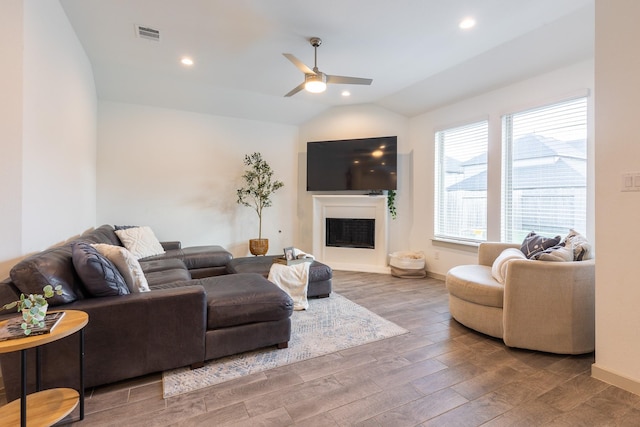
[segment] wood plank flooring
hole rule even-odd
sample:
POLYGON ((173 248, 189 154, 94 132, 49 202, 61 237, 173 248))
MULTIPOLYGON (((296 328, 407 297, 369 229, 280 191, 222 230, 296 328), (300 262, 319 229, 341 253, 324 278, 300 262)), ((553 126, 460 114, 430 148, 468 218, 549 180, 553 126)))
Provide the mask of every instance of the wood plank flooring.
POLYGON ((385 275, 335 271, 333 290, 407 329, 410 333, 250 376, 165 400, 162 396, 161 374, 157 374, 89 390, 86 402, 86 418, 78 426, 447 426, 640 426, 640 397, 591 378, 589 370, 595 355, 564 356, 506 348, 502 342, 467 329, 450 318, 446 291, 442 281, 434 279, 400 279, 385 275))

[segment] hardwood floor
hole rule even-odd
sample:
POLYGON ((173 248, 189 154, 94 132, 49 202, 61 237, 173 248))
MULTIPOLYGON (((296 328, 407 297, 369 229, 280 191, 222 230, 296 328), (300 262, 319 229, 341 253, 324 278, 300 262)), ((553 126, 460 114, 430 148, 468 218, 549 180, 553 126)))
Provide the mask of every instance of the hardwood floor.
POLYGON ((590 366, 594 360, 594 355, 564 356, 506 348, 502 342, 467 329, 450 318, 447 297, 442 281, 431 279, 400 279, 385 275, 335 271, 333 290, 407 329, 410 333, 239 379, 198 391, 164 400, 160 373, 87 391, 85 421, 73 425, 86 426, 395 426, 640 426, 640 397, 604 383, 590 377, 590 366))

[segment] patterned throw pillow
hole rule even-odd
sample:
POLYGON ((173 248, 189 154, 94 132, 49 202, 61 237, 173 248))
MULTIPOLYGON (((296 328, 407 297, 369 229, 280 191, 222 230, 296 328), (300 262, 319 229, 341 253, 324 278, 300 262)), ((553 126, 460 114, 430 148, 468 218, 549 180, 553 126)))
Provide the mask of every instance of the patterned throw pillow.
POLYGON ((140 264, 136 258, 124 247, 106 244, 93 244, 92 246, 97 249, 100 254, 104 256, 114 264, 124 278, 128 288, 131 293, 144 292, 150 291, 147 281, 140 264))
POLYGON ((535 254, 532 259, 544 261, 567 262, 574 261, 574 254, 572 245, 566 246, 563 241, 562 243, 535 254))
POLYGON ((564 242, 566 246, 572 246, 574 253, 574 260, 579 261, 586 260, 591 258, 591 245, 585 237, 573 229, 570 229, 569 234, 565 237, 564 242))
POLYGON ((150 227, 146 226, 142 226, 140 227, 136 227, 118 230, 115 231, 116 234, 126 248, 138 259, 156 255, 160 255, 165 253, 164 249, 150 227))
POLYGON ((72 256, 73 264, 88 293, 95 297, 113 296, 129 294, 129 290, 123 277, 113 263, 103 256, 89 243, 80 241, 73 244, 72 249, 72 256))
POLYGON ((521 246, 521 250, 526 257, 530 259, 537 253, 545 250, 559 244, 561 240, 561 236, 557 236, 550 238, 539 235, 532 231, 525 238, 521 246))

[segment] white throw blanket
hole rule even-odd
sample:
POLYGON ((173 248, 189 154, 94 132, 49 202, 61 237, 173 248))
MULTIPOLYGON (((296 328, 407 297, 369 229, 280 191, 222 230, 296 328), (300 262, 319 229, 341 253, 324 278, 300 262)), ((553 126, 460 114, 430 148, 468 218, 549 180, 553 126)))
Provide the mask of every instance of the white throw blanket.
POLYGON ((305 262, 288 266, 283 264, 273 263, 270 269, 268 280, 275 284, 286 292, 293 299, 294 305, 294 310, 306 310, 309 305, 307 299, 307 293, 310 262, 305 262))

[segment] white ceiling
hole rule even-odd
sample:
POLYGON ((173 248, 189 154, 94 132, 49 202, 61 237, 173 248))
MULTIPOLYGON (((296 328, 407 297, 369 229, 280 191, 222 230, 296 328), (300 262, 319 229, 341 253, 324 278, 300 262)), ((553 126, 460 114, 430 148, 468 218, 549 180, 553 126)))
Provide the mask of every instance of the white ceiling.
POLYGON ((101 99, 288 124, 300 124, 332 106, 373 103, 409 117, 457 100, 552 69, 593 57, 594 43, 594 0, 326 0, 320 1, 284 0, 60 0, 93 66, 98 95, 101 99), (291 53, 313 68, 313 49, 307 40, 314 36, 321 37, 324 43, 318 50, 318 68, 328 74, 373 78, 372 86, 330 85, 324 94, 311 94, 303 91, 287 99, 283 95, 302 82, 305 76, 281 54, 291 53), (134 29, 136 24, 161 30, 160 43, 138 38, 134 29), (457 25, 464 16, 473 16, 478 24, 471 31, 461 31, 457 25), (191 56, 196 63, 189 69, 178 62, 182 56, 191 56), (349 99, 339 95, 344 88, 352 91, 349 99))

